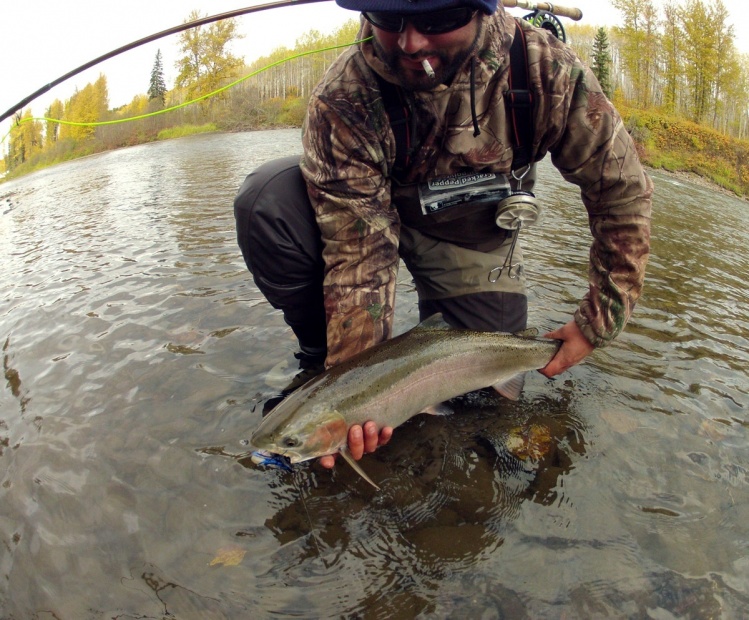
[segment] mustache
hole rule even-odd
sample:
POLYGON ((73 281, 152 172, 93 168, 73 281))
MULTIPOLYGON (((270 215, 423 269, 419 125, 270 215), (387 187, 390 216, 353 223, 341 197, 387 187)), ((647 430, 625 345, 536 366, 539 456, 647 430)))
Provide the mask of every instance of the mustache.
POLYGON ((421 51, 414 54, 408 54, 400 52, 396 52, 397 57, 413 61, 419 62, 425 59, 429 58, 440 57, 440 54, 436 51, 421 51))

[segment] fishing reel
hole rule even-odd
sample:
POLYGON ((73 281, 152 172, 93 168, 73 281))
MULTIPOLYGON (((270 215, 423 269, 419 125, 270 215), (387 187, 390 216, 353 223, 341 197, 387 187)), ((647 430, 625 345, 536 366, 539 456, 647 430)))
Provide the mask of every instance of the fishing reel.
POLYGON ((523 178, 530 172, 532 166, 528 165, 519 177, 513 169, 512 176, 517 182, 516 188, 509 195, 498 202, 495 215, 495 221, 497 226, 502 229, 512 231, 518 231, 525 226, 535 224, 540 220, 541 212, 541 205, 533 193, 522 189, 523 178))
POLYGON ((534 224, 539 220, 541 211, 540 204, 532 192, 521 190, 517 190, 512 192, 509 196, 499 201, 496 212, 495 221, 498 227, 505 230, 518 231, 524 226, 534 224))
POLYGON ((536 10, 528 14, 522 18, 535 26, 549 31, 553 34, 560 40, 566 43, 566 32, 559 18, 551 12, 540 10, 536 10))

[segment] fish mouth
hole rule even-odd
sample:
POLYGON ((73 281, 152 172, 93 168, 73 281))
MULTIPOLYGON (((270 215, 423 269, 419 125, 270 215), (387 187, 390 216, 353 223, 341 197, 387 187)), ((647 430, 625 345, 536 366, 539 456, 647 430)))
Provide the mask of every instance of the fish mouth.
POLYGON ((305 456, 298 453, 286 450, 286 451, 276 453, 285 458, 292 464, 304 462, 315 458, 314 455, 305 456))
POLYGON ((289 465, 298 463, 315 458, 311 456, 303 456, 297 453, 286 451, 263 448, 257 448, 253 453, 261 457, 283 461, 289 465))

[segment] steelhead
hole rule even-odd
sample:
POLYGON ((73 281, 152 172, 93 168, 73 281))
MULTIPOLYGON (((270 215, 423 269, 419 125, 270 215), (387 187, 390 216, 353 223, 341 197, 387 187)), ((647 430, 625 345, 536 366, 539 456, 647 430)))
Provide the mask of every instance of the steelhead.
POLYGON ((386 426, 397 427, 418 413, 438 413, 441 403, 464 393, 491 386, 508 398, 517 399, 521 393, 525 372, 545 367, 559 349, 561 341, 520 334, 476 331, 452 328, 444 322, 441 315, 434 315, 406 333, 370 348, 315 377, 287 397, 266 416, 252 435, 251 444, 259 450, 282 455, 295 463, 338 452, 369 482, 376 486, 361 470, 347 451, 347 434, 350 426, 372 420, 380 428, 386 426))

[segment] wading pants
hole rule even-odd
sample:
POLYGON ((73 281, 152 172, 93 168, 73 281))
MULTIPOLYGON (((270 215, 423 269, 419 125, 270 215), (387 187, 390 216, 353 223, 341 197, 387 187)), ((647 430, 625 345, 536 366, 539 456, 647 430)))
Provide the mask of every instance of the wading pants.
MULTIPOLYGON (((299 155, 266 162, 247 176, 234 201, 238 244, 256 285, 273 307, 282 310, 285 320, 297 337, 302 350, 318 350, 326 348, 326 326, 322 288, 324 269, 321 238, 299 167, 299 155)), ((518 243, 510 256, 512 236, 490 253, 473 251, 423 235, 416 230, 403 227, 400 240, 400 254, 414 280, 419 297, 419 311, 422 320, 439 311, 452 326, 491 331, 515 332, 526 328, 527 301, 521 251, 518 243), (511 262, 513 269, 499 268, 511 262)))

